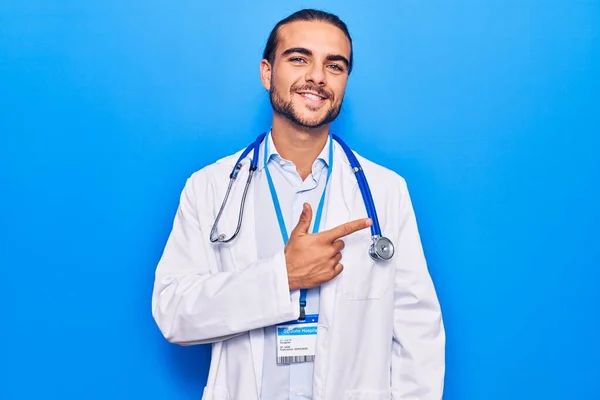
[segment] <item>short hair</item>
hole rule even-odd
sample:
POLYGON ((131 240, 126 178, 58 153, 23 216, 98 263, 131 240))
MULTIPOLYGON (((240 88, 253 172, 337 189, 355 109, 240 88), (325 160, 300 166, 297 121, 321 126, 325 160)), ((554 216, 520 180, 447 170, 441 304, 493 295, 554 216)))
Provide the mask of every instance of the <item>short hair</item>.
POLYGON ((331 13, 313 9, 303 9, 292 14, 277 23, 271 32, 267 41, 263 54, 263 58, 273 64, 275 59, 275 52, 278 44, 279 38, 278 32, 281 27, 286 24, 297 21, 318 21, 328 23, 340 29, 345 34, 349 41, 351 48, 348 69, 348 73, 352 72, 353 60, 353 55, 352 40, 346 24, 337 16, 331 13))

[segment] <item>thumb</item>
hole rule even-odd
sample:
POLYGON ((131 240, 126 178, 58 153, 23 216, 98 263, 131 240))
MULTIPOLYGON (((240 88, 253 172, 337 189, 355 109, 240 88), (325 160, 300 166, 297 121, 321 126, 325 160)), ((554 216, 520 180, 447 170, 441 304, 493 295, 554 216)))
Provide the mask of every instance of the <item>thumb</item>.
POLYGON ((303 234, 308 233, 312 219, 312 207, 307 203, 303 203, 303 209, 300 215, 299 220, 296 226, 292 232, 292 235, 303 234))

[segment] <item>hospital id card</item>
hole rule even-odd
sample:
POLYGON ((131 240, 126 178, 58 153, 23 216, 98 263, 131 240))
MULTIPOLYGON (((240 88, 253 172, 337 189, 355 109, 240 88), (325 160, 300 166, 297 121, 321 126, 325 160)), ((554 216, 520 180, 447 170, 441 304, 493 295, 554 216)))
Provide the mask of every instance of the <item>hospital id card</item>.
POLYGON ((306 315, 305 321, 294 321, 284 324, 276 326, 277 334, 277 363, 282 364, 299 363, 313 361, 315 357, 317 329, 318 315, 306 315))

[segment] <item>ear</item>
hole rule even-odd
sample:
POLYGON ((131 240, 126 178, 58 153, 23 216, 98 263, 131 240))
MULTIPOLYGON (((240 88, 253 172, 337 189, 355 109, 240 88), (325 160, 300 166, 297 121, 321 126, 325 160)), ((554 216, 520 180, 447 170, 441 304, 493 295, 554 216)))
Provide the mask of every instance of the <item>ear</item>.
POLYGON ((264 87, 267 91, 270 91, 271 87, 271 83, 272 67, 270 63, 266 59, 262 59, 260 65, 260 74, 262 83, 264 87))

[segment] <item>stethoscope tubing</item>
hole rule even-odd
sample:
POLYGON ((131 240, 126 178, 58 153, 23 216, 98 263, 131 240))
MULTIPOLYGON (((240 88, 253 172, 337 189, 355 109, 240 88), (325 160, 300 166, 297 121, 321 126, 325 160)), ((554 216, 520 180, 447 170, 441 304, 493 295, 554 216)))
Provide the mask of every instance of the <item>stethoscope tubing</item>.
POLYGON ((371 227, 371 232, 372 236, 381 236, 381 230, 371 191, 365 176, 364 171, 358 160, 353 152, 345 142, 336 135, 332 135, 332 136, 342 148, 348 159, 357 179, 358 185, 364 202, 367 209, 367 215, 372 219, 373 223, 371 227))
MULTIPOLYGON (((240 232, 244 211, 247 194, 253 175, 257 168, 258 163, 260 146, 267 133, 263 133, 244 150, 238 159, 230 175, 230 180, 224 200, 218 213, 210 233, 210 241, 214 243, 218 242, 223 243, 231 242, 240 232), (230 238, 226 239, 224 234, 217 235, 216 230, 231 191, 233 184, 236 179, 242 167, 242 161, 248 156, 251 151, 254 151, 250 161, 249 174, 246 183, 241 201, 236 230, 230 238)), ((379 222, 372 194, 363 169, 352 150, 346 144, 343 140, 336 135, 331 136, 342 148, 347 157, 351 167, 355 175, 368 216, 373 222, 371 226, 371 233, 373 241, 369 251, 372 258, 382 260, 389 260, 393 255, 393 243, 388 239, 382 236, 381 228, 379 222)))

